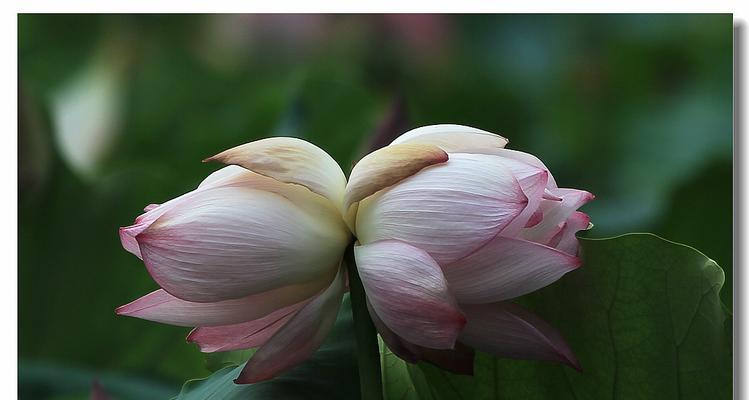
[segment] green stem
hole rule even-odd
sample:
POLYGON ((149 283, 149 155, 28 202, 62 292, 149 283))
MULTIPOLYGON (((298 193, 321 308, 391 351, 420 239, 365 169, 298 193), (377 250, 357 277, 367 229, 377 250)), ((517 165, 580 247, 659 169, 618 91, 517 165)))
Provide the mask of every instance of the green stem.
POLYGON ((356 267, 352 245, 346 251, 345 260, 348 270, 350 294, 356 343, 361 395, 361 400, 379 400, 383 399, 379 348, 376 330, 369 315, 366 303, 366 295, 356 267))

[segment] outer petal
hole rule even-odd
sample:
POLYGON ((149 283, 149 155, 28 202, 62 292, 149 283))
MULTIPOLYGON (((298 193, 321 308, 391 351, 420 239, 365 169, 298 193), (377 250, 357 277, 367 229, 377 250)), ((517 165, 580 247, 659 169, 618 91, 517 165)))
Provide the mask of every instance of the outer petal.
POLYGON ((425 347, 437 349, 452 349, 459 333, 465 323, 465 319, 458 308, 439 266, 426 252, 402 242, 391 240, 356 246, 354 249, 359 273, 368 298, 374 311, 391 330, 409 342, 425 347))
POLYGON ((254 383, 270 379, 304 361, 321 345, 334 325, 344 292, 344 276, 343 269, 339 269, 338 273, 329 287, 295 314, 281 329, 257 351, 247 363, 235 382, 240 383, 254 383))
POLYGON ((473 153, 490 149, 496 149, 503 148, 508 142, 508 140, 498 135, 479 129, 467 126, 451 124, 440 124, 416 128, 405 133, 394 140, 391 145, 406 143, 418 143, 431 144, 439 147, 449 153, 458 152, 473 153))
POLYGON ((444 267, 443 271, 452 291, 460 304, 469 303, 491 303, 509 299, 537 290, 552 283, 568 272, 580 266, 580 259, 556 249, 540 244, 519 239, 498 236, 470 255, 444 267))
POLYGON ((373 310, 369 301, 367 304, 372 321, 383 340, 390 350, 400 358, 411 363, 416 363, 420 361, 426 361, 448 371, 458 374, 467 375, 473 375, 474 350, 456 341, 455 349, 445 350, 431 349, 423 347, 410 343, 392 332, 373 310))
POLYGON ((143 208, 145 212, 136 218, 133 225, 119 228, 120 241, 124 249, 142 259, 139 245, 136 239, 137 236, 148 228, 151 224, 168 210, 191 196, 195 192, 190 192, 185 194, 160 205, 151 204, 143 208))
POLYGON ((215 171, 208 176, 199 184, 198 189, 203 189, 220 186, 232 180, 240 177, 240 176, 248 174, 248 170, 242 167, 235 165, 229 165, 215 171))
POLYGON ((188 301, 212 302, 242 297, 287 285, 302 283, 330 273, 341 257, 348 240, 348 233, 338 220, 322 219, 303 210, 282 196, 243 187, 224 186, 195 192, 188 200, 167 211, 143 232, 136 236, 144 262, 155 281, 170 294, 188 301))
POLYGON ((548 243, 561 229, 563 224, 567 219, 575 210, 596 197, 586 191, 574 189, 554 189, 550 191, 552 194, 560 197, 562 201, 550 200, 542 200, 540 208, 543 213, 543 220, 534 226, 522 230, 519 236, 525 239, 541 243, 548 243))
POLYGON ((298 184, 306 187, 311 191, 327 198, 340 209, 346 184, 345 176, 335 160, 320 148, 302 139, 287 137, 273 137, 252 142, 232 148, 203 161, 219 161, 226 164, 236 164, 262 175, 273 178, 282 182, 298 184))
POLYGON ((326 223, 338 226, 341 230, 346 231, 345 225, 340 220, 340 212, 337 207, 326 198, 311 192, 306 188, 300 185, 283 183, 275 179, 264 176, 235 165, 231 165, 214 172, 206 178, 194 192, 223 187, 239 187, 256 189, 280 195, 308 213, 321 219, 326 223))
POLYGON ((238 324, 209 327, 199 327, 190 332, 186 341, 197 343, 202 352, 228 351, 258 347, 264 344, 282 327, 305 305, 312 299, 310 299, 279 309, 261 318, 238 324))
POLYGON ((578 231, 590 229, 590 217, 584 213, 576 211, 565 222, 560 232, 551 239, 549 245, 567 253, 573 255, 577 255, 579 246, 576 234, 578 231))
POLYGON ((374 325, 380 336, 389 349, 400 358, 411 363, 416 363, 421 360, 421 351, 423 348, 407 341, 395 334, 381 319, 374 310, 369 300, 367 300, 367 306, 369 314, 374 325))
POLYGON ((424 250, 439 264, 445 264, 461 258, 492 238, 524 210, 528 202, 519 184, 510 171, 493 156, 458 153, 450 155, 450 160, 446 163, 429 167, 397 184, 368 197, 359 203, 357 222, 357 237, 362 244, 391 239, 402 241, 424 250))
POLYGON ((529 359, 559 362, 566 364, 577 370, 581 370, 579 363, 569 347, 559 332, 540 318, 519 306, 512 303, 504 302, 500 303, 477 305, 467 305, 463 307, 469 322, 460 337, 461 341, 479 350, 493 354, 497 356, 518 359, 529 359))
POLYGON ((241 298, 208 303, 189 302, 173 296, 162 289, 155 291, 117 309, 116 314, 129 316, 179 326, 214 326, 236 324, 264 317, 276 311, 299 303, 316 294, 328 284, 329 280, 319 279, 309 283, 298 285, 292 285, 241 298))
MULTIPOLYGON (((438 146, 449 153, 466 153, 496 155, 509 160, 513 160, 543 170, 550 170, 537 157, 531 154, 503 148, 509 141, 501 136, 475 128, 466 126, 449 124, 441 124, 422 127, 414 129, 403 134, 391 143, 393 144, 410 143, 424 143, 438 146)), ((549 188, 557 188, 556 182, 553 177, 549 173, 549 188)))
POLYGON ((314 196, 309 194, 305 189, 291 187, 269 178, 258 175, 238 166, 230 165, 214 172, 204 179, 196 189, 177 197, 162 204, 150 204, 144 208, 145 213, 137 217, 133 225, 120 228, 119 232, 122 245, 128 251, 142 258, 136 236, 145 230, 157 219, 167 211, 182 204, 197 192, 204 190, 222 186, 242 186, 254 188, 280 194, 298 204, 321 207, 327 206, 314 196))
MULTIPOLYGON (((379 191, 415 174, 425 168, 432 165, 447 162, 448 154, 439 147, 427 144, 399 144, 382 148, 371 153, 360 160, 354 167, 351 173, 344 198, 344 210, 348 210, 353 204, 379 191)), ((353 221, 349 221, 349 226, 352 227, 353 221)))

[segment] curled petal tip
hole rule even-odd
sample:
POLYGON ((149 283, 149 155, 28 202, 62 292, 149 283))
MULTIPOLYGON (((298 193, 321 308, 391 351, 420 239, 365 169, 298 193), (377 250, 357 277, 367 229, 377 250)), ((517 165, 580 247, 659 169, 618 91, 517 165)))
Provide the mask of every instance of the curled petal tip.
POLYGON ((562 201, 563 199, 553 193, 547 188, 548 189, 544 189, 543 198, 543 199, 557 201, 562 201))
POLYGON ((216 161, 221 162, 223 162, 224 156, 225 151, 220 153, 207 157, 201 160, 202 163, 207 163, 216 161))
POLYGON ((116 315, 122 315, 127 316, 131 315, 133 311, 131 305, 133 303, 127 303, 129 304, 122 305, 114 309, 116 315))
POLYGON ((559 357, 558 362, 571 368, 575 370, 580 373, 584 372, 579 361, 572 352, 571 349, 562 347, 554 346, 555 349, 559 357))

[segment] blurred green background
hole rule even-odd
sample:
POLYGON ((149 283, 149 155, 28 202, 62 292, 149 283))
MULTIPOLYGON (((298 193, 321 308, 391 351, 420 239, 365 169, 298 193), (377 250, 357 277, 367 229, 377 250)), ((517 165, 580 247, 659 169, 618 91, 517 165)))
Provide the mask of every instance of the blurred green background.
POLYGON ((598 198, 584 208, 595 222, 594 238, 642 230, 697 247, 727 270, 722 299, 731 308, 732 232, 732 17, 728 15, 509 16, 391 15, 213 15, 137 16, 20 15, 19 24, 19 381, 23 399, 85 399, 93 381, 124 398, 165 398, 176 394, 184 380, 209 374, 196 347, 183 341, 188 330, 114 315, 114 308, 156 288, 138 259, 121 249, 116 228, 130 224, 146 204, 163 202, 195 187, 205 175, 219 167, 199 160, 232 146, 273 134, 303 137, 328 151, 347 170, 366 148, 385 139, 375 133, 437 123, 460 123, 499 133, 511 139, 510 148, 534 153, 546 162, 562 186, 588 189, 598 198))

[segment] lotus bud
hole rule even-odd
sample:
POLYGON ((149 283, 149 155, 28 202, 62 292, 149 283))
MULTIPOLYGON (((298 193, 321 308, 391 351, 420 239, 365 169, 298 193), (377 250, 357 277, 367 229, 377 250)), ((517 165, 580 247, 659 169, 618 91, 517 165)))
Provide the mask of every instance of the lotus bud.
POLYGON ((230 164, 208 176, 195 190, 159 205, 148 205, 132 226, 120 228, 121 243, 126 250, 141 258, 151 276, 161 288, 116 310, 120 314, 174 325, 196 327, 187 338, 206 352, 259 347, 238 378, 237 383, 250 383, 269 379, 303 361, 319 347, 334 323, 345 287, 345 272, 341 270, 341 258, 350 240, 350 233, 341 216, 345 177, 336 162, 324 151, 301 139, 274 137, 238 146, 208 159, 230 164))
POLYGON ((472 348, 503 357, 557 361, 579 369, 579 364, 561 335, 552 327, 530 312, 508 301, 546 286, 580 266, 576 233, 589 227, 589 217, 577 209, 594 197, 584 190, 559 188, 547 167, 533 155, 503 148, 509 142, 501 136, 471 127, 456 125, 435 125, 415 129, 401 135, 388 146, 367 155, 353 169, 344 195, 343 208, 346 222, 358 239, 355 256, 373 320, 384 340, 394 352, 409 361, 426 360, 457 372, 470 372, 473 358, 466 355, 472 348))

